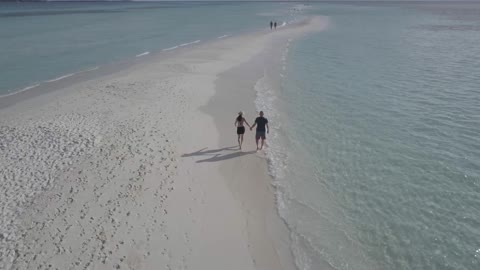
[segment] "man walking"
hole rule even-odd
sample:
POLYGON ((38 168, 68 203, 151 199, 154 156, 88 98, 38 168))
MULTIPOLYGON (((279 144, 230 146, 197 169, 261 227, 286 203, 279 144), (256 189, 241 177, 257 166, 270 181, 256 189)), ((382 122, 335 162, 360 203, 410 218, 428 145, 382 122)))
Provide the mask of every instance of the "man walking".
POLYGON ((261 115, 255 119, 255 123, 250 128, 251 131, 256 125, 256 131, 255 140, 256 138, 257 151, 263 149, 264 141, 265 139, 266 141, 266 133, 270 133, 269 132, 268 120, 264 117, 264 115, 263 111, 260 111, 259 115, 261 115), (261 145, 259 149, 259 141, 261 138, 261 145))
POLYGON ((273 21, 270 21, 270 28, 272 31, 273 27, 273 21))

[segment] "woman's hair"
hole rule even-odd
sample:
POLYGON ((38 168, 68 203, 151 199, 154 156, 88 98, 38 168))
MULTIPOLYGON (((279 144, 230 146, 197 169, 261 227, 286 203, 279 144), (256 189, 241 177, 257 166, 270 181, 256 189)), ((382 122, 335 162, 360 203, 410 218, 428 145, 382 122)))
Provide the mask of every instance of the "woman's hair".
POLYGON ((241 122, 243 118, 243 112, 242 111, 238 113, 238 117, 235 119, 239 122, 241 122))

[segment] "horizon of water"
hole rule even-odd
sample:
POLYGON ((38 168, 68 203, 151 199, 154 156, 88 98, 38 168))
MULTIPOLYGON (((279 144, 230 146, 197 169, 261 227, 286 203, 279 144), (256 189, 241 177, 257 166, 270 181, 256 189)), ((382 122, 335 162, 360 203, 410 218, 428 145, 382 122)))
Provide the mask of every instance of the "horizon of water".
POLYGON ((21 91, 35 91, 37 86, 68 78, 78 73, 94 71, 103 65, 147 56, 152 53, 171 50, 233 35, 266 28, 269 21, 273 19, 284 19, 288 17, 286 4, 278 3, 170 2, 49 2, 11 3, 0 3, 0 68, 0 96, 10 95, 21 91))
POLYGON ((286 55, 281 88, 276 90, 264 85, 257 87, 257 108, 264 109, 274 129, 269 137, 269 168, 275 182, 278 211, 291 230, 292 250, 298 269, 345 269, 385 270, 444 269, 467 270, 480 269, 480 64, 480 3, 457 4, 451 3, 364 3, 336 4, 314 3, 309 13, 329 16, 330 28, 290 44, 286 55))

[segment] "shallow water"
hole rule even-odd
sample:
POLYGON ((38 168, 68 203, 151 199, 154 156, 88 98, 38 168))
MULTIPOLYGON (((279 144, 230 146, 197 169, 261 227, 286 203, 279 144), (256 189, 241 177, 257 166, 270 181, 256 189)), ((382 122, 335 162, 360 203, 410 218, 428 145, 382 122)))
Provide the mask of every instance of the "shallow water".
POLYGON ((480 4, 397 4, 385 5, 366 4, 360 5, 315 5, 311 13, 329 16, 331 25, 327 31, 312 35, 292 44, 288 50, 282 89, 276 92, 275 106, 270 111, 274 116, 271 122, 283 121, 277 133, 282 136, 271 143, 270 156, 279 166, 270 167, 277 187, 280 212, 292 231, 293 249, 299 269, 317 269, 326 262, 335 269, 480 269, 480 64, 480 30, 480 4))
POLYGON ((134 3, 130 2, 117 3, 102 2, 51 2, 47 3, 0 3, 0 96, 17 91, 45 82, 60 79, 66 75, 91 69, 101 65, 136 57, 148 57, 147 52, 156 52, 182 45, 191 46, 196 41, 205 41, 253 30, 265 28, 271 19, 284 18, 284 4, 252 3, 172 2, 155 3, 149 2, 134 3))

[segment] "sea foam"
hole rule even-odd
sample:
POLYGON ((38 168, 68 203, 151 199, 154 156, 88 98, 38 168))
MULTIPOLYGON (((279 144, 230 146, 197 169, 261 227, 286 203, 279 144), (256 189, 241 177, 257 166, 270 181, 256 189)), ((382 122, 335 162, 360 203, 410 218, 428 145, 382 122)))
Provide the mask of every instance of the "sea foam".
POLYGON ((151 53, 147 51, 145 52, 144 52, 140 54, 136 55, 136 57, 146 56, 147 55, 151 53))
POLYGON ((71 74, 67 74, 56 78, 49 80, 44 81, 48 83, 58 81, 72 76, 76 74, 74 73, 69 73, 71 74))

